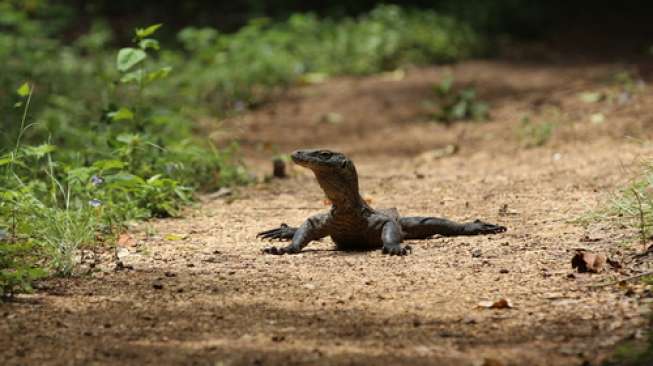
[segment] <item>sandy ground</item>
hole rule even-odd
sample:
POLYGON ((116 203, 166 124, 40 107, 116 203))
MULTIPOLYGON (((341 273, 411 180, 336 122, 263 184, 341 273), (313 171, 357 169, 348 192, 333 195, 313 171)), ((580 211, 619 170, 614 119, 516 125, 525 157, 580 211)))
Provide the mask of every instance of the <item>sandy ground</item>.
POLYGON ((220 124, 215 140, 238 137, 248 164, 260 175, 269 171, 271 156, 306 147, 331 147, 352 156, 358 167, 363 195, 375 207, 397 207, 402 214, 443 216, 462 221, 478 218, 507 226, 508 232, 492 236, 441 238, 412 242, 413 255, 389 258, 378 251, 358 253, 335 252, 329 239, 311 244, 303 253, 291 256, 265 256, 259 251, 267 244, 256 239, 255 233, 285 223, 298 226, 309 214, 328 209, 322 193, 309 172, 290 167, 290 177, 234 190, 229 197, 208 196, 182 218, 140 224, 117 249, 125 268, 116 272, 111 250, 98 256, 95 272, 70 279, 53 279, 41 284, 37 294, 20 296, 16 302, 0 304, 0 357, 4 365, 182 364, 187 365, 373 365, 378 364, 435 365, 562 365, 599 364, 622 340, 636 338, 648 327, 653 293, 640 284, 597 287, 593 286, 651 269, 651 260, 633 260, 631 255, 642 250, 631 229, 607 221, 578 222, 606 203, 613 192, 638 174, 641 161, 651 153, 645 141, 653 136, 653 95, 649 87, 638 87, 634 94, 618 103, 621 85, 610 82, 616 71, 632 69, 627 65, 551 65, 468 62, 452 68, 430 68, 364 78, 340 78, 322 84, 293 89, 273 103, 220 124), (462 84, 475 83, 480 98, 491 103, 492 120, 484 123, 458 123, 448 127, 430 121, 423 101, 432 97, 432 87, 448 71, 462 84), (607 268, 600 274, 580 274, 571 269, 571 258, 579 247, 600 252, 623 264, 623 269, 607 268), (519 125, 524 116, 556 125, 550 140, 543 147, 525 148, 519 125), (614 97, 594 104, 581 101, 577 93, 598 90, 614 97), (484 309, 479 302, 510 299, 512 309, 484 309), (458 146, 455 155, 441 157, 441 150, 448 145, 458 146), (599 112, 605 121, 591 120, 599 112))

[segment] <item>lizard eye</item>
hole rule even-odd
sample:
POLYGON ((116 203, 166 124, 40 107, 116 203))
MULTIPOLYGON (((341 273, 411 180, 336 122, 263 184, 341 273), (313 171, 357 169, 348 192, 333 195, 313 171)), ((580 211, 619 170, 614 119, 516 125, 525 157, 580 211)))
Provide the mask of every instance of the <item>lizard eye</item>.
POLYGON ((325 159, 329 159, 332 155, 332 153, 328 152, 322 152, 320 153, 320 157, 321 157, 325 159))

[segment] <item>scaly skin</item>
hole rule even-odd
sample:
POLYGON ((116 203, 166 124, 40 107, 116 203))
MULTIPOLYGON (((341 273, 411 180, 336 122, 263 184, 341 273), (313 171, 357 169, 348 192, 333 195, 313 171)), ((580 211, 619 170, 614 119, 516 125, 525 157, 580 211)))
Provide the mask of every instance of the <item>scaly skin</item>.
POLYGON ((333 204, 328 212, 309 217, 300 227, 293 227, 283 224, 278 228, 261 232, 256 236, 265 239, 291 240, 291 244, 284 247, 267 247, 262 251, 267 254, 279 255, 298 253, 312 241, 330 236, 340 250, 365 250, 381 248, 384 254, 395 255, 405 255, 413 251, 410 246, 401 244, 404 239, 426 239, 436 235, 449 236, 494 234, 507 231, 505 227, 491 224, 478 220, 465 223, 457 223, 443 218, 429 217, 400 217, 395 209, 383 210, 374 210, 360 197, 357 173, 353 162, 343 154, 327 150, 297 150, 291 156, 294 162, 313 171, 319 184, 327 197, 333 204))

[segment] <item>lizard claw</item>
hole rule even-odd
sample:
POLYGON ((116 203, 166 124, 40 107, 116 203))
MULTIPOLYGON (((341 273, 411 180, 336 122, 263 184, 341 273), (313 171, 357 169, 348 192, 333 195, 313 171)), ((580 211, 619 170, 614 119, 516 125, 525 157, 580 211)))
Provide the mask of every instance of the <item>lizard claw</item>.
POLYGON ((266 247, 261 251, 265 254, 277 255, 281 255, 285 254, 284 248, 278 248, 274 246, 270 247, 266 247))
POLYGON ((270 247, 266 247, 261 251, 265 254, 275 255, 294 254, 300 252, 291 246, 285 247, 280 247, 272 246, 270 247))
POLYGON ((392 256, 396 255, 399 256, 404 256, 410 253, 412 253, 412 247, 409 245, 403 246, 396 244, 398 245, 384 245, 382 251, 383 254, 388 254, 392 256))
POLYGON ((297 229, 289 227, 286 223, 282 223, 279 228, 277 228, 260 232, 255 236, 258 238, 272 240, 276 239, 281 240, 291 240, 296 230, 297 229))
POLYGON ((506 232, 507 228, 503 226, 491 224, 482 221, 478 219, 470 223, 466 223, 465 234, 470 235, 475 235, 496 234, 506 232))

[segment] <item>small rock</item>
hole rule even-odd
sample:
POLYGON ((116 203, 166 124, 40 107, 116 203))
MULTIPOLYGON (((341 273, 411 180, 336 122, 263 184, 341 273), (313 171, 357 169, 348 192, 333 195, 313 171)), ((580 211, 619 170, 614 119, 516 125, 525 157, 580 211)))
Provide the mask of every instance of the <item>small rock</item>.
POLYGON ((153 288, 158 290, 163 289, 164 286, 162 282, 158 281, 154 281, 152 284, 152 286, 153 288))
POLYGON ((500 216, 504 216, 517 215, 520 213, 514 210, 510 209, 509 210, 508 204, 503 204, 500 208, 498 212, 500 216))
POLYGON ((274 342, 281 342, 285 340, 285 336, 281 335, 275 335, 270 339, 274 342))
POLYGON ((163 274, 167 277, 175 277, 177 276, 176 273, 168 271, 167 271, 163 274))
POLYGON ((479 249, 474 249, 471 253, 472 257, 477 258, 482 256, 482 251, 479 249))
POLYGON ((500 269, 499 273, 504 274, 510 273, 509 272, 509 270, 507 269, 500 269))

